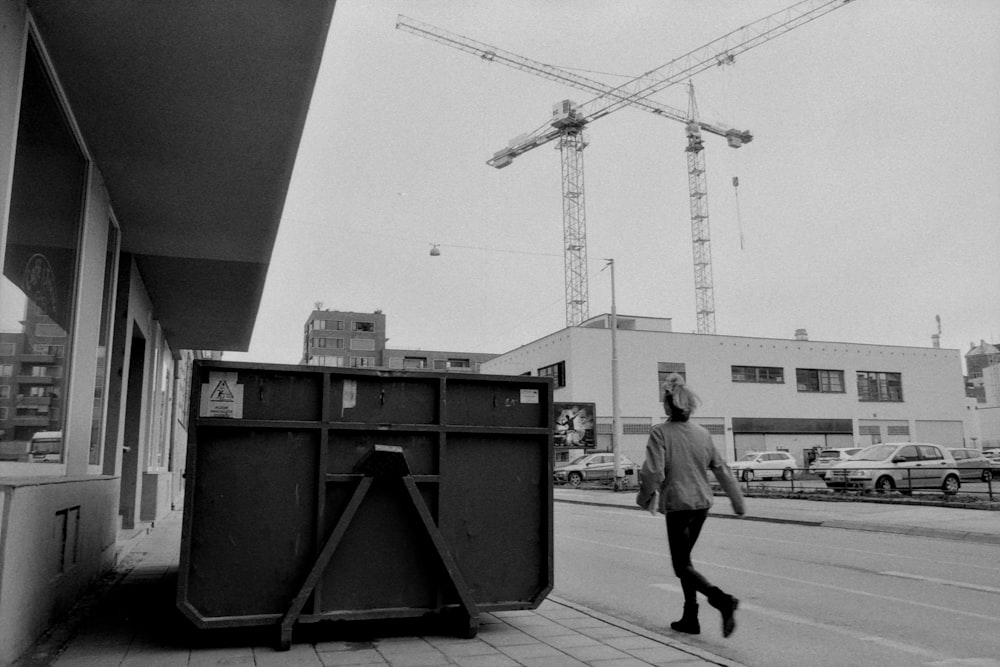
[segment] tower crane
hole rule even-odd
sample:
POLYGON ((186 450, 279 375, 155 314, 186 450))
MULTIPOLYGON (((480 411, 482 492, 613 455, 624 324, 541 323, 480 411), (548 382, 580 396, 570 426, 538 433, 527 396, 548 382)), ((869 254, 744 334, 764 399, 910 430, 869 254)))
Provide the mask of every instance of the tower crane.
MULTIPOLYGON (((579 324, 588 316, 584 193, 582 152, 586 145, 582 132, 586 125, 626 106, 635 106, 666 115, 664 110, 655 111, 652 107, 663 107, 646 98, 713 67, 732 63, 738 55, 839 8, 853 0, 802 0, 790 6, 731 32, 618 86, 613 87, 455 35, 400 17, 396 27, 503 64, 596 92, 597 96, 581 105, 565 100, 556 105, 549 123, 531 133, 518 136, 488 160, 487 164, 499 168, 508 167, 517 156, 558 139, 557 148, 561 150, 567 326, 579 324)), ((694 193, 691 202, 699 333, 714 333, 714 305, 712 297, 710 253, 698 257, 698 249, 708 249, 707 195, 702 188, 697 208, 694 193), (704 224, 696 231, 696 214, 704 224), (701 202, 706 206, 702 214, 701 202)), ((705 176, 698 132, 692 138, 691 130, 708 129, 691 116, 675 111, 678 115, 668 116, 686 123, 689 133, 689 170, 689 187, 693 193, 694 182, 705 176), (700 164, 702 172, 694 179, 692 173, 700 164)), ((737 131, 724 130, 720 133, 735 147, 747 140, 737 131)), ((691 98, 689 114, 694 108, 692 87, 691 98)))
MULTIPOLYGON (((725 138, 730 147, 738 148, 754 139, 751 132, 708 123, 698 118, 692 85, 690 89, 690 105, 687 113, 653 100, 637 98, 630 105, 662 117, 684 123, 688 144, 686 148, 689 178, 689 195, 692 213, 692 234, 699 333, 714 333, 714 304, 704 156, 702 149, 701 130, 725 138)), ((559 141, 562 160, 566 303, 567 325, 577 324, 588 317, 587 274, 582 150, 586 145, 582 133, 583 125, 573 102, 565 100, 554 106, 552 123, 562 127, 564 132, 559 141)), ((485 43, 400 15, 396 28, 478 56, 489 62, 495 62, 600 95, 612 94, 612 86, 582 75, 524 57, 485 43)), ((504 156, 491 163, 496 169, 508 166, 514 158, 504 156)), ((512 141, 512 146, 524 140, 523 136, 512 141)))

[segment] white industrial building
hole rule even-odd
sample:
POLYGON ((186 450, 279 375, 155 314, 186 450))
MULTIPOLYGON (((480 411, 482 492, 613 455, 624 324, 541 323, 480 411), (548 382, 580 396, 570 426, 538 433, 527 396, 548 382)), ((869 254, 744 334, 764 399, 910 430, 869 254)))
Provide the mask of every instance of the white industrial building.
POLYGON ((729 462, 749 451, 787 450, 802 466, 816 448, 862 446, 880 442, 915 440, 958 446, 964 445, 966 405, 961 356, 957 349, 909 347, 809 340, 801 329, 793 340, 671 332, 670 319, 619 316, 614 345, 609 315, 600 315, 574 327, 567 327, 482 364, 483 373, 545 375, 553 377, 555 402, 594 402, 598 419, 598 449, 609 449, 613 413, 612 368, 613 346, 616 350, 619 382, 618 411, 622 427, 621 454, 641 463, 650 426, 663 420, 661 384, 670 372, 680 372, 704 402, 692 419, 708 428, 729 462))

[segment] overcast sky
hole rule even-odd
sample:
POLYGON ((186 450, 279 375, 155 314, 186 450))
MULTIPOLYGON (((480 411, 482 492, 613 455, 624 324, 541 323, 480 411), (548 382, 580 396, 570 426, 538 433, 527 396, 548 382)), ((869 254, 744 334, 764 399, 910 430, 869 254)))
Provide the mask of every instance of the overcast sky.
MULTIPOLYGON (((226 359, 298 364, 302 351, 302 326, 317 301, 326 309, 385 312, 390 347, 500 353, 565 327, 560 166, 554 143, 529 152, 501 171, 484 162, 514 136, 540 127, 561 98, 585 103, 587 94, 395 29, 398 13, 524 56, 617 84, 792 3, 788 0, 476 0, 338 0, 249 353, 227 353, 226 359)), ((754 141, 736 151, 711 134, 705 137, 717 334, 788 339, 804 327, 812 340, 929 347, 940 315, 943 347, 967 351, 971 342, 1000 340, 1000 5, 996 0, 855 0, 848 5, 743 54, 729 67, 711 69, 694 80, 702 120, 753 131, 754 141)), ((683 124, 627 107, 588 125, 585 166, 590 315, 611 311, 610 278, 601 258, 615 258, 618 314, 673 318, 673 331, 694 332, 697 324, 683 124)), ((679 84, 652 99, 686 110, 687 88, 679 84)))

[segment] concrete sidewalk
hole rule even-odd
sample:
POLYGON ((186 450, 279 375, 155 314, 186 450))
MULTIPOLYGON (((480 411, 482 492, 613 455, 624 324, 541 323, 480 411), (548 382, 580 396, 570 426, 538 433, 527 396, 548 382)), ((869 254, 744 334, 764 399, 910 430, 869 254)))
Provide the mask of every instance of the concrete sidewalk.
POLYGON ((661 635, 551 595, 538 609, 481 614, 478 635, 471 640, 442 635, 331 638, 312 635, 311 626, 296 635, 291 651, 276 651, 277 627, 215 631, 210 634, 193 630, 175 608, 182 516, 177 511, 156 522, 154 527, 136 539, 114 575, 17 663, 17 667, 195 667, 253 665, 260 667, 378 665, 401 667, 459 666, 464 667, 616 667, 720 665, 738 667, 738 663, 711 654, 671 636, 661 635))
MULTIPOLYGON (((275 651, 276 627, 207 634, 193 631, 175 608, 182 516, 177 511, 156 522, 154 527, 133 540, 119 567, 61 623, 17 663, 17 667, 110 667, 203 667, 229 665, 284 666, 387 665, 402 667, 457 665, 461 667, 616 667, 717 665, 736 666, 734 662, 684 643, 681 635, 655 633, 551 595, 538 609, 482 614, 478 635, 470 640, 441 635, 328 638, 297 635, 291 651, 275 651)), ((915 505, 757 497, 747 498, 748 515, 740 520, 781 522, 828 528, 887 532, 1000 545, 1000 512, 915 505)), ((553 492, 557 502, 594 504, 634 509, 634 492, 617 493, 604 489, 559 488, 553 492)), ((735 519, 725 497, 717 498, 712 516, 735 519)))

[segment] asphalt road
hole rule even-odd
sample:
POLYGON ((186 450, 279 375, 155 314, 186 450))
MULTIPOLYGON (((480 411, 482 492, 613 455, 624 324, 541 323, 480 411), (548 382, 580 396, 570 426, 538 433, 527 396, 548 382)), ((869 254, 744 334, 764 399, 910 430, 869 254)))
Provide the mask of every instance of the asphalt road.
MULTIPOLYGON (((793 667, 849 664, 891 666, 1000 666, 1000 551, 993 545, 841 529, 709 518, 694 554, 695 565, 709 580, 741 599, 735 634, 726 640, 721 637, 718 613, 704 602, 701 606, 702 633, 698 636, 676 635, 686 642, 743 664, 793 667)), ((669 622, 681 616, 682 594, 669 565, 663 517, 630 509, 557 503, 555 509, 555 594, 654 631, 670 635, 669 622)))

